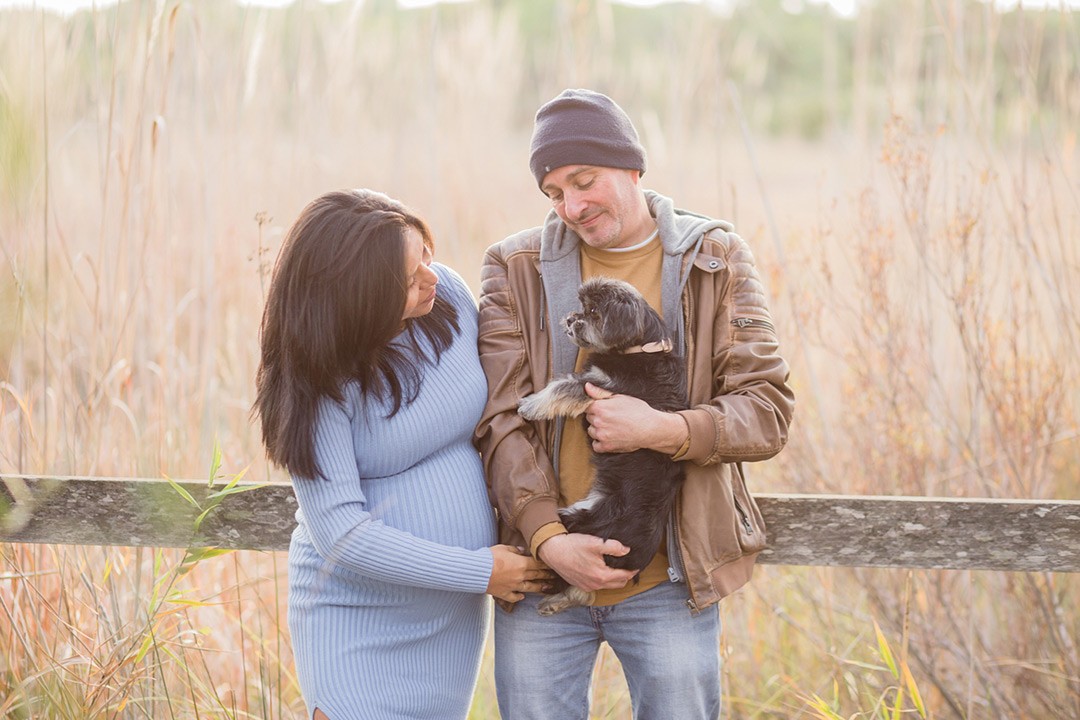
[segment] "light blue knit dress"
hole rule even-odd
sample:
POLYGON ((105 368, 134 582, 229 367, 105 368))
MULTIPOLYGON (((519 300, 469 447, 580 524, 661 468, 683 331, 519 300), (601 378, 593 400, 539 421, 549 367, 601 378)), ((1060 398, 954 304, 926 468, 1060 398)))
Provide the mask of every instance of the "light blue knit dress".
POLYGON ((436 366, 425 365, 419 397, 388 420, 386 403, 362 397, 354 383, 345 388, 345 404, 323 400, 316 430, 316 461, 330 480, 292 478, 300 509, 289 552, 289 623, 298 677, 309 715, 318 707, 333 720, 450 719, 466 717, 479 668, 491 603, 485 592, 493 563, 489 548, 497 539, 480 460, 470 438, 486 401, 486 381, 477 357, 477 310, 472 296, 458 274, 435 263, 439 293, 458 308, 461 331, 436 366))

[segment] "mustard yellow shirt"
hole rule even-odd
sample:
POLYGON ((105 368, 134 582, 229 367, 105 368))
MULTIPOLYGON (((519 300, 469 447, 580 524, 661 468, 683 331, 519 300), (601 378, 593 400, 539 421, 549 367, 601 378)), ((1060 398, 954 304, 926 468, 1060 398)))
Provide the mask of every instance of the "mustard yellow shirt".
MULTIPOLYGON (((657 236, 646 244, 625 250, 601 250, 581 243, 581 272, 583 281, 593 277, 602 276, 622 280, 636 287, 657 312, 662 312, 661 279, 663 248, 657 236)), ((568 419, 565 424, 560 447, 559 462, 560 506, 568 506, 586 497, 596 474, 590 461, 591 443, 579 419, 568 419)), ((595 606, 612 605, 668 580, 668 561, 665 544, 661 544, 658 553, 642 572, 637 583, 628 583, 624 588, 598 591, 595 606)), ((534 537, 533 546, 538 547, 540 543, 536 541, 544 534, 546 539, 565 530, 557 522, 540 529, 534 537)), ((588 356, 587 351, 581 350, 578 355, 575 370, 581 371, 588 356)))

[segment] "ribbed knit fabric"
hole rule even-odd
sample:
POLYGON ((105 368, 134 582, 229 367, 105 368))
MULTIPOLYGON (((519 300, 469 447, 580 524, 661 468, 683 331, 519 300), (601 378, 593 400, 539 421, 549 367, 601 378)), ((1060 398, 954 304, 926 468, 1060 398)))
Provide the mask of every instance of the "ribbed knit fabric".
POLYGON ((476 351, 477 313, 473 297, 458 274, 436 263, 439 293, 457 306, 462 330, 436 366, 425 365, 419 397, 388 420, 386 403, 362 397, 356 384, 345 387, 345 404, 323 400, 316 430, 316 459, 329 480, 292 478, 300 509, 289 552, 289 623, 299 682, 310 716, 318 707, 333 720, 437 719, 466 717, 479 668, 491 603, 484 594, 494 561, 487 547, 496 542, 494 515, 488 500, 481 462, 470 438, 486 400, 486 383, 476 351))

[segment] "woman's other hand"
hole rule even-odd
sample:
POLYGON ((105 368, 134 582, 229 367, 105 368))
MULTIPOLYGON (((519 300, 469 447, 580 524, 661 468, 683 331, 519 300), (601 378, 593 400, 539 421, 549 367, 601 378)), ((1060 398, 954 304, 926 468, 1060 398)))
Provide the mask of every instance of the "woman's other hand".
POLYGON ((507 545, 497 545, 490 548, 494 562, 486 592, 495 597, 514 604, 524 597, 524 593, 546 591, 555 574, 545 564, 533 558, 522 549, 507 545))

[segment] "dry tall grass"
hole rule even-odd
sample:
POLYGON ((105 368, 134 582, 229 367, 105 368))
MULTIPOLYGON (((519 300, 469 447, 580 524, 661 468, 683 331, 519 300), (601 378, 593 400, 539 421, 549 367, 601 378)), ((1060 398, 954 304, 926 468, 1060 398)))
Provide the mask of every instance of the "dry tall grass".
MULTIPOLYGON (((687 207, 731 219, 756 248, 801 401, 791 444, 778 459, 751 469, 757 490, 1038 497, 1076 497, 1080 280, 1080 21, 1067 11, 1000 16, 987 5, 951 0, 882 1, 846 22, 816 11, 794 16, 761 2, 720 17, 699 6, 636 11, 602 2, 477 3, 431 11, 398 12, 391 3, 299 4, 284 10, 241 9, 226 3, 159 1, 60 18, 30 11, 0 13, 0 472, 203 477, 219 442, 224 470, 283 480, 265 461, 249 419, 261 298, 281 234, 307 200, 333 187, 371 186, 399 197, 429 218, 439 237, 438 255, 475 286, 484 246, 541 219, 547 208, 526 170, 532 111, 565 86, 592 86, 612 93, 636 119, 650 154, 646 183, 687 207)), ((980 718, 1080 717, 1077 578, 1060 575, 762 567, 751 586, 723 603, 726 713, 738 718, 917 716, 980 718)), ((178 551, 2 545, 0 581, 0 715, 18 718, 301 718, 284 623, 284 556, 240 552, 188 564, 178 551)), ((596 717, 627 717, 629 702, 613 656, 604 654, 595 687, 596 717)), ((489 654, 472 716, 496 717, 489 654)))

